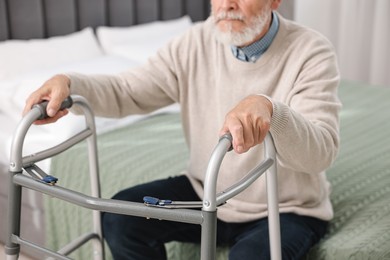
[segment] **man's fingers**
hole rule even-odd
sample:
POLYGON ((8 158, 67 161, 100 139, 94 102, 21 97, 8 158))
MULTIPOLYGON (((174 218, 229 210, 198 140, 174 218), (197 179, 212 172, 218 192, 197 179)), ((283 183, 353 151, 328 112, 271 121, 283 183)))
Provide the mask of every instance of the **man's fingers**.
POLYGON ((59 85, 65 86, 67 87, 56 88, 52 89, 51 97, 49 101, 48 105, 46 109, 48 116, 53 117, 54 117, 59 110, 60 110, 62 102, 69 96, 69 88, 68 86, 69 82, 67 77, 60 75, 58 75, 55 79, 59 81, 59 85))
POLYGON ((59 113, 61 105, 60 99, 58 99, 52 98, 49 102, 46 109, 47 115, 50 117, 55 117, 58 111, 59 113))
POLYGON ((36 125, 40 125, 52 123, 56 122, 59 119, 68 114, 69 111, 67 110, 61 110, 52 117, 49 117, 41 120, 37 120, 33 123, 36 125))
POLYGON ((273 110, 272 103, 265 97, 257 95, 251 95, 239 102, 237 106, 232 109, 226 116, 224 125, 220 132, 222 134, 230 132, 233 138, 233 148, 238 153, 246 153, 250 148, 262 143, 270 128, 270 123, 273 110))
POLYGON ((37 104, 43 101, 43 100, 40 95, 35 92, 33 92, 28 98, 26 101, 26 103, 22 113, 23 116, 29 112, 32 109, 33 105, 37 104))
POLYGON ((223 127, 220 132, 221 135, 228 133, 232 135, 233 142, 232 143, 233 149, 238 153, 242 153, 246 151, 244 140, 244 131, 243 127, 242 122, 235 117, 230 117, 225 120, 225 123, 223 127))
POLYGON ((49 117, 54 119, 47 119, 36 122, 36 124, 40 124, 54 122, 68 113, 59 111, 61 106, 62 101, 66 99, 70 95, 69 84, 70 86, 70 81, 68 77, 64 75, 59 74, 46 81, 39 89, 32 93, 26 101, 25 107, 23 111, 23 115, 30 111, 34 104, 38 104, 46 99, 49 102, 46 108, 46 112, 49 117))

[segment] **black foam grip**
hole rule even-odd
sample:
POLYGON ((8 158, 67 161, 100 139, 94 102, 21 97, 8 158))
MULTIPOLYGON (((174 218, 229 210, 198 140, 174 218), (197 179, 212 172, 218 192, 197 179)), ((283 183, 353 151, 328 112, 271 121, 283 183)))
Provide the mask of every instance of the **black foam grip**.
MULTIPOLYGON (((47 106, 49 102, 50 101, 46 101, 42 102, 33 106, 33 108, 37 108, 40 110, 41 114, 38 120, 44 119, 49 117, 47 114, 47 106)), ((69 96, 61 103, 60 110, 63 110, 72 107, 73 103, 73 101, 71 97, 69 96)))

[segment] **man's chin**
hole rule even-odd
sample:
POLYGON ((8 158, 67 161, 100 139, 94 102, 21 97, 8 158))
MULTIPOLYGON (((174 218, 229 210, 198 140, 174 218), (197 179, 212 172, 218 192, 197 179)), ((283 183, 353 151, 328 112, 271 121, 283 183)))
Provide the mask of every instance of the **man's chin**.
POLYGON ((242 21, 239 28, 237 25, 233 27, 233 23, 239 21, 227 20, 223 20, 216 22, 214 25, 214 29, 217 40, 223 44, 229 45, 240 46, 246 45, 246 43, 250 42, 254 37, 255 39, 255 35, 249 35, 245 33, 244 34, 245 28, 246 27, 242 25, 242 21))
POLYGON ((243 22, 238 20, 222 20, 217 23, 217 27, 220 32, 225 33, 240 33, 244 30, 245 26, 243 22))

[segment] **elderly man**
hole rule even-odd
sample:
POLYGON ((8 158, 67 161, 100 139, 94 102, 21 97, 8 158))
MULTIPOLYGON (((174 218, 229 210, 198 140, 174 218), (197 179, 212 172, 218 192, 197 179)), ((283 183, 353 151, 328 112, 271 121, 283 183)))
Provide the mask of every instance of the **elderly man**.
MULTIPOLYGON (((80 94, 90 100, 97 116, 118 117, 136 113, 146 113, 176 102, 181 106, 183 129, 190 153, 189 166, 182 175, 137 186, 119 192, 114 199, 141 202, 144 195, 183 201, 200 201, 203 193, 203 182, 209 157, 218 136, 228 132, 232 133, 234 153, 229 153, 220 171, 217 189, 222 190, 238 180, 261 160, 263 153, 262 143, 268 131, 272 132, 277 152, 278 162, 277 166, 279 187, 282 252, 283 259, 301 259, 326 231, 327 223, 334 215, 329 197, 330 189, 324 172, 335 159, 339 145, 338 116, 340 105, 337 95, 339 73, 333 48, 326 39, 317 33, 285 19, 276 12, 282 0, 212 0, 212 14, 205 22, 198 24, 163 48, 143 66, 117 75, 101 75, 87 76, 78 74, 56 75, 30 96, 26 104, 25 113, 33 104, 49 99, 48 113, 52 118, 35 122, 39 124, 52 122, 65 115, 68 111, 58 111, 60 103, 70 94, 80 94)), ((260 178, 251 187, 218 209, 217 244, 230 246, 229 259, 270 259, 268 235, 266 197, 264 179, 260 178)), ((166 259, 164 243, 171 241, 200 242, 200 226, 105 213, 103 217, 104 235, 115 259, 166 259)))

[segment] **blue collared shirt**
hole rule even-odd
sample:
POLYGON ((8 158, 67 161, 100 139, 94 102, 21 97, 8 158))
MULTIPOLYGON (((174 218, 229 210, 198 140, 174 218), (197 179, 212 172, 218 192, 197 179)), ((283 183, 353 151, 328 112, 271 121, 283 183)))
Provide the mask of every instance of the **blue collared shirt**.
POLYGON ((237 59, 248 62, 256 62, 260 57, 268 48, 271 44, 277 33, 279 28, 279 21, 277 15, 273 11, 272 18, 272 22, 270 27, 267 33, 259 40, 247 46, 241 48, 236 46, 231 46, 232 53, 237 59))

